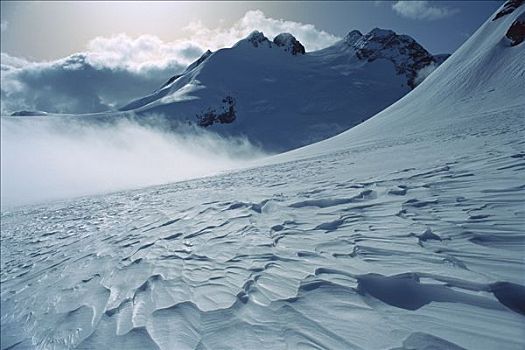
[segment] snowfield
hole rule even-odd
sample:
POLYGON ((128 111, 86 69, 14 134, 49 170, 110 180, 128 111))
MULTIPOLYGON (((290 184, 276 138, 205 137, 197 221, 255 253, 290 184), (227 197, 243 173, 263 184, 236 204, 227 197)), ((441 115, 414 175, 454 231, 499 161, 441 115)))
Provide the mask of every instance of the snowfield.
POLYGON ((523 5, 512 12, 486 23, 456 52, 411 93, 370 120, 334 138, 264 160, 249 169, 228 174, 149 188, 2 211, 1 259, 1 349, 105 349, 443 349, 524 349, 525 339, 525 45, 512 46, 504 34, 524 9, 523 5))

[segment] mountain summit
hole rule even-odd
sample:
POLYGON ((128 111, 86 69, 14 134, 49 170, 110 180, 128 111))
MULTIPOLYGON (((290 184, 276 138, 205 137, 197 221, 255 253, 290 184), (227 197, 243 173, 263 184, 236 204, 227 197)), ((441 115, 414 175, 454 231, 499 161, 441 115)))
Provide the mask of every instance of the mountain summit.
POLYGON ((433 68, 441 63, 447 56, 433 56, 413 39, 405 35, 399 35, 392 31, 377 28, 364 35, 355 30, 348 33, 342 40, 327 48, 308 53, 298 39, 288 33, 280 33, 272 41, 261 32, 254 31, 231 47, 212 52, 208 51, 181 74, 173 76, 154 93, 131 102, 120 110, 132 110, 140 114, 151 113, 166 115, 174 123, 189 123, 205 127, 224 135, 246 136, 250 141, 270 151, 283 151, 295 148, 333 136, 365 120, 399 99, 417 85, 419 72, 423 69, 433 68))
POLYGON ((407 83, 412 89, 417 85, 415 81, 418 72, 425 67, 434 64, 439 64, 444 61, 443 56, 433 56, 412 38, 406 35, 398 35, 394 31, 376 28, 364 36, 358 31, 351 31, 345 38, 345 43, 351 46, 355 51, 356 55, 359 59, 371 62, 377 59, 386 59, 393 63, 398 74, 404 74, 407 78, 407 83))
POLYGON ((288 33, 282 33, 276 36, 272 42, 261 32, 257 31, 252 31, 246 38, 239 41, 234 47, 241 47, 247 45, 248 47, 263 48, 279 48, 294 55, 305 54, 305 48, 292 34, 288 33))

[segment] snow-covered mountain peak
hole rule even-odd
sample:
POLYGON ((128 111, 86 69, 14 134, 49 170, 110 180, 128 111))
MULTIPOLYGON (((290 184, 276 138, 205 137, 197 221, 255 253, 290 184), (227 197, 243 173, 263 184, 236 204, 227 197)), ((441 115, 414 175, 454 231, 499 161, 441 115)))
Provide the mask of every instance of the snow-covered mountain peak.
POLYGON ((291 55, 305 54, 305 48, 292 34, 288 33, 282 33, 278 35, 274 38, 273 42, 269 39, 261 32, 256 30, 249 34, 246 38, 242 39, 233 46, 235 48, 239 47, 262 48, 260 47, 269 48, 279 48, 286 52, 293 54, 291 55))
POLYGON ((343 38, 344 42, 350 46, 353 46, 357 41, 358 40, 362 38, 363 34, 358 30, 352 30, 343 38))
POLYGON ((284 51, 289 52, 293 55, 305 54, 305 48, 292 34, 288 33, 281 33, 274 38, 273 42, 276 46, 281 47, 284 51))
POLYGON ((393 36, 397 36, 397 34, 392 30, 379 28, 377 27, 373 29, 367 34, 367 37, 372 38, 389 38, 393 36))
POLYGON ((417 74, 423 68, 433 64, 438 64, 443 61, 442 57, 436 58, 426 50, 411 37, 407 35, 400 35, 391 30, 375 28, 373 30, 357 39, 352 45, 355 50, 357 57, 361 60, 366 60, 371 63, 377 59, 387 59, 395 65, 397 74, 405 74, 407 77, 407 83, 411 88, 415 88, 417 74))
POLYGON ((234 45, 234 47, 245 46, 245 45, 257 48, 264 47, 269 48, 273 47, 271 41, 261 32, 256 30, 252 32, 246 37, 247 38, 242 39, 234 45))
POLYGON ((419 51, 429 55, 427 51, 412 38, 407 35, 399 35, 391 30, 375 28, 365 35, 361 36, 352 46, 357 50, 359 50, 370 58, 370 55, 375 54, 392 57, 393 56, 410 54, 413 51, 419 51))
POLYGON ((291 34, 283 32, 270 41, 261 31, 255 31, 229 48, 221 49, 213 53, 207 52, 184 72, 171 78, 160 89, 121 108, 123 111, 134 110, 138 113, 150 113, 163 114, 177 122, 194 123, 225 135, 241 135, 271 152, 293 149, 332 136, 360 123, 406 94, 425 74, 418 75, 421 69, 430 65, 424 72, 428 73, 444 60, 444 56, 434 57, 408 36, 399 35, 392 31, 377 28, 365 35, 356 30, 350 31, 345 38, 331 46, 318 51, 306 52, 304 46, 291 34))

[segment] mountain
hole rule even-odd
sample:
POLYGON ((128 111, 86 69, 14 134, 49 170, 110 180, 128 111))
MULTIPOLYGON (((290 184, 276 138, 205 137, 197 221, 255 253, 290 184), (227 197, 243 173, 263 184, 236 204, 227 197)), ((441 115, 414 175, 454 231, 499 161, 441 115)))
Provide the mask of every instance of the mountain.
MULTIPOLYGON (((409 94, 371 119, 333 138, 252 164, 249 169, 195 180, 35 206, 18 208, 2 213, 2 240, 1 349, 55 348, 174 349, 399 349, 524 349, 525 289, 523 255, 525 247, 523 173, 525 169, 525 43, 517 43, 506 35, 525 11, 521 5, 495 19, 489 18, 467 42, 409 94)), ((256 40, 258 45, 268 46, 268 42, 256 40)))
MULTIPOLYGON (((399 139, 399 135, 423 135, 428 132, 435 138, 435 133, 461 133, 473 125, 485 126, 505 121, 507 110, 512 110, 512 114, 525 115, 521 110, 525 103, 524 85, 525 69, 525 50, 523 42, 518 42, 521 34, 521 38, 525 37, 524 24, 523 1, 508 1, 496 15, 488 21, 463 45, 414 90, 392 105, 360 125, 330 139, 288 154, 286 160, 292 154, 310 156, 314 153, 326 151, 333 151, 338 148, 347 148, 349 143, 356 145, 362 143, 373 144, 391 138, 399 139)), ((516 126, 521 130, 524 119, 518 117, 516 126)))
POLYGON ((411 37, 376 28, 364 36, 358 31, 351 31, 344 39, 330 47, 314 52, 306 52, 304 47, 292 34, 282 33, 271 41, 260 32, 254 32, 231 48, 222 49, 213 53, 208 51, 181 74, 172 77, 151 95, 133 101, 120 109, 124 111, 132 110, 138 113, 156 113, 163 114, 176 121, 194 123, 226 135, 245 135, 251 141, 270 151, 284 151, 327 138, 343 131, 365 120, 400 98, 418 84, 418 71, 441 64, 449 55, 433 56, 411 37))

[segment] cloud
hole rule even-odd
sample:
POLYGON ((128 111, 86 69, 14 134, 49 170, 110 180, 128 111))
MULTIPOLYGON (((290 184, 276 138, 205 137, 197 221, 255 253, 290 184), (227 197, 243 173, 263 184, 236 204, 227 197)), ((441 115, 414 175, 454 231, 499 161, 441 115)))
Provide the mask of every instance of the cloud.
POLYGON ((21 68, 29 64, 30 62, 22 58, 19 58, 11 56, 5 53, 1 53, 1 57, 0 60, 2 68, 2 70, 7 70, 15 68, 21 68))
POLYGON ((123 105, 135 98, 141 97, 155 90, 171 76, 183 70, 186 65, 180 63, 176 60, 170 60, 157 65, 145 63, 133 65, 123 63, 115 65, 116 60, 103 65, 100 56, 92 56, 88 53, 81 53, 51 62, 31 62, 2 53, 2 68, 0 76, 1 84, 1 100, 0 107, 2 115, 8 115, 15 111, 26 110, 36 110, 54 113, 95 113, 114 109, 123 105))
POLYGON ((424 80, 439 66, 434 63, 432 63, 420 69, 417 73, 416 77, 414 81, 416 85, 418 85, 424 80))
POLYGON ((47 62, 32 62, 2 53, 1 82, 1 114, 8 114, 21 110, 37 110, 55 113, 96 113, 120 107, 134 99, 151 93, 172 76, 184 70, 186 66, 195 60, 207 49, 216 50, 225 47, 230 47, 254 30, 260 30, 271 38, 282 32, 288 32, 296 36, 309 51, 326 47, 341 39, 333 35, 318 29, 314 25, 266 17, 260 10, 247 11, 243 17, 228 27, 208 28, 200 22, 193 22, 183 29, 187 38, 166 43, 154 35, 143 35, 133 38, 123 33, 109 37, 96 37, 87 44, 85 51, 58 60, 47 62))
POLYGON ((88 43, 86 51, 60 59, 48 62, 32 62, 3 53, 1 57, 1 111, 3 115, 22 110, 37 110, 55 113, 95 113, 114 109, 123 105, 134 99, 151 93, 172 76, 184 70, 186 66, 195 60, 203 53, 203 49, 187 40, 173 43, 165 43, 157 37, 149 35, 143 35, 133 39, 123 33, 109 38, 99 37, 95 38, 88 43))
POLYGON ((195 43, 201 47, 208 48, 214 50, 224 47, 229 47, 255 30, 259 30, 271 39, 280 33, 287 32, 293 34, 305 47, 307 51, 322 49, 332 44, 341 39, 341 38, 321 30, 317 29, 314 25, 280 19, 276 19, 268 17, 260 10, 247 11, 244 16, 230 27, 223 27, 209 28, 199 21, 191 23, 183 29, 188 33, 188 40, 195 43))
POLYGON ((8 22, 5 20, 1 20, 0 24, 0 28, 1 32, 5 32, 7 30, 8 26, 8 22))
POLYGON ((189 41, 178 41, 170 43, 166 43, 157 37, 152 35, 142 35, 136 38, 132 38, 124 34, 120 34, 109 38, 103 37, 98 37, 88 42, 86 55, 88 62, 97 67, 112 68, 123 68, 137 72, 146 71, 153 69, 162 69, 171 65, 178 64, 188 65, 200 56, 205 50, 201 47, 189 41))
POLYGON ((401 16, 412 19, 423 20, 436 20, 453 16, 459 12, 459 9, 455 8, 441 7, 431 5, 429 1, 396 1, 392 6, 393 10, 401 16))
MULTIPOLYGON (((211 174, 238 167, 263 154, 245 139, 224 138, 203 129, 178 129, 175 133, 161 123, 154 127, 127 120, 108 123, 93 122, 88 125, 80 117, 8 118, 1 119, 1 199, 3 205, 23 204, 164 183, 211 174)), ((167 43, 152 35, 144 35, 134 38, 121 34, 109 37, 96 37, 88 43, 85 51, 57 60, 45 62, 33 62, 1 53, 1 111, 3 115, 20 110, 37 110, 59 113, 91 113, 109 110, 152 92, 173 75, 179 73, 191 62, 198 58, 205 49, 215 50, 231 46, 254 30, 260 30, 271 38, 282 32, 289 32, 298 38, 308 50, 317 50, 341 39, 312 25, 266 17, 262 11, 249 11, 231 26, 208 27, 199 22, 194 22, 184 28, 187 38, 167 43)), ((110 120, 109 115, 101 114, 102 119, 110 120)), ((8 25, 2 21, 2 30, 8 25)))
POLYGON ((162 123, 158 122, 156 127, 140 124, 130 119, 123 119, 112 123, 92 122, 54 117, 50 118, 1 118, 1 194, 2 206, 19 205, 92 194, 102 193, 166 183, 213 174, 245 165, 250 160, 264 155, 243 138, 224 138, 201 128, 197 129, 187 126, 174 132, 162 127, 162 123))

